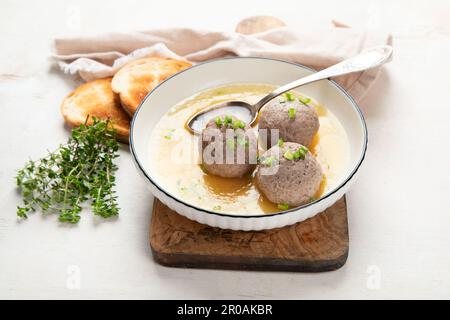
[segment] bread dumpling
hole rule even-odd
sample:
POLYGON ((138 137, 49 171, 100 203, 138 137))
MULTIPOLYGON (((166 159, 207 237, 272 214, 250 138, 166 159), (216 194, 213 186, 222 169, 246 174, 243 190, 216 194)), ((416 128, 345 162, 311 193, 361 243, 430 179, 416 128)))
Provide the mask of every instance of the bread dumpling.
POLYGON ((270 201, 276 204, 288 207, 296 207, 312 201, 319 191, 323 176, 322 168, 316 159, 305 146, 295 143, 286 142, 275 146, 265 152, 260 158, 255 176, 256 184, 260 192, 270 201))
POLYGON ((200 149, 203 167, 207 173, 227 178, 238 178, 250 173, 254 170, 257 162, 257 138, 255 133, 252 128, 239 119, 231 115, 221 115, 209 121, 203 130, 200 139, 200 149))
POLYGON ((273 135, 277 137, 276 141, 268 141, 267 148, 269 148, 277 143, 279 137, 285 141, 293 142, 301 144, 309 148, 314 138, 320 127, 318 115, 314 107, 307 103, 310 101, 299 98, 295 98, 292 94, 288 94, 286 99, 286 95, 271 101, 265 106, 262 109, 259 116, 259 130, 265 129, 268 138, 273 135), (271 132, 274 130, 278 130, 278 132, 271 132))

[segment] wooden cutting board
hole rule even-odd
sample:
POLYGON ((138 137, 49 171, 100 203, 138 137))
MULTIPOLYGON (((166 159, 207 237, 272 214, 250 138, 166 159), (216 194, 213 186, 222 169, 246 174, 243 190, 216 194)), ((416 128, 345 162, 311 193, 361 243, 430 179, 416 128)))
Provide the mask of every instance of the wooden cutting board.
POLYGON ((155 198, 150 229, 150 245, 155 261, 165 266, 188 268, 203 268, 272 271, 318 272, 335 270, 343 266, 347 260, 349 245, 346 202, 344 197, 334 205, 322 213, 310 219, 294 225, 276 229, 255 232, 235 231, 215 228, 192 221, 176 213, 163 204, 155 198))

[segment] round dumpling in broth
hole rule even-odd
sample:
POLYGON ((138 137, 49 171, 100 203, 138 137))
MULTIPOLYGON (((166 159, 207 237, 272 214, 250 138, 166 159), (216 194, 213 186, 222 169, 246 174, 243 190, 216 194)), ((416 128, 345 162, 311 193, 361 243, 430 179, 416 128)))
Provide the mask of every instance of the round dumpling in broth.
POLYGON ((257 140, 256 135, 252 128, 236 117, 229 115, 221 115, 209 121, 203 130, 200 139, 200 151, 203 167, 207 173, 227 178, 234 178, 241 177, 252 172, 256 166, 257 160, 257 140))
POLYGON ((315 196, 319 190, 323 178, 321 166, 318 162, 305 146, 295 143, 291 143, 287 142, 273 147, 265 152, 260 159, 255 176, 256 184, 261 193, 270 201, 277 204, 288 207, 295 207, 310 202, 315 196))
POLYGON ((293 142, 301 144, 309 148, 315 135, 318 131, 320 126, 317 112, 314 107, 308 104, 308 100, 302 102, 299 98, 294 98, 293 95, 287 95, 289 98, 282 96, 271 101, 266 105, 262 109, 259 116, 259 127, 261 137, 267 137, 267 148, 269 148, 278 142, 278 138, 272 138, 276 141, 271 141, 270 137, 279 137, 285 141, 293 142), (263 130, 266 130, 265 135, 261 134, 263 130))

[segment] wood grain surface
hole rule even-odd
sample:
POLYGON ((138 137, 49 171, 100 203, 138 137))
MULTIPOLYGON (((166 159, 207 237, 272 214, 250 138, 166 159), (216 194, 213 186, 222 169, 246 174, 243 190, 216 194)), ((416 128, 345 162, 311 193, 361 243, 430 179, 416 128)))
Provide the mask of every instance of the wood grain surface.
POLYGON ((150 244, 155 261, 166 266, 176 267, 279 271, 318 272, 336 270, 345 264, 347 258, 349 245, 346 203, 344 196, 334 205, 319 215, 300 223, 282 228, 255 232, 235 231, 211 227, 190 220, 176 213, 156 199, 154 203, 150 229, 150 244))

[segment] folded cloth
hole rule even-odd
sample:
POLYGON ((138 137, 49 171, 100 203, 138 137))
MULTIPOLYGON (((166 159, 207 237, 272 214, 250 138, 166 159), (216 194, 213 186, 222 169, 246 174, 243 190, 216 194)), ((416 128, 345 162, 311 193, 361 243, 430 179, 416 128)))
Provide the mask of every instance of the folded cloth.
MULTIPOLYGON (((264 28, 262 32, 247 34, 236 32, 217 32, 184 28, 165 29, 136 32, 110 33, 94 36, 55 38, 54 43, 54 56, 63 72, 70 74, 78 74, 86 81, 114 75, 123 65, 130 61, 147 56, 160 56, 188 60, 193 64, 211 59, 229 56, 251 56, 275 58, 302 64, 315 69, 320 70, 352 56, 363 50, 377 45, 392 44, 392 37, 386 33, 365 32, 351 28, 339 23, 334 22, 329 28, 299 30, 283 26, 268 29, 264 28)), ((358 101, 362 98, 377 78, 380 69, 374 69, 338 78, 335 80, 340 84, 358 101)), ((250 23, 255 22, 255 17, 251 17, 250 23)))

